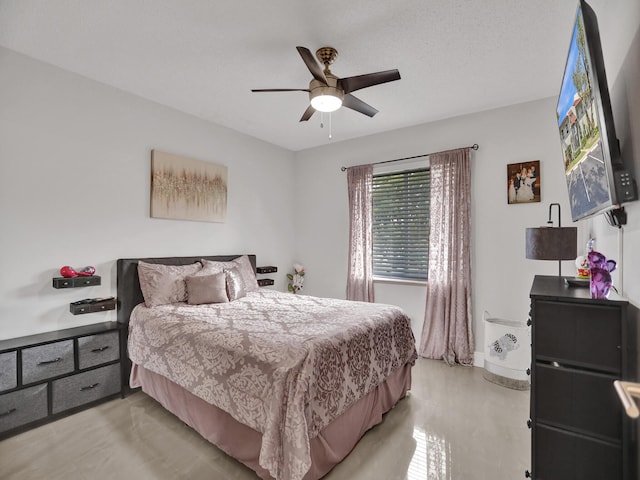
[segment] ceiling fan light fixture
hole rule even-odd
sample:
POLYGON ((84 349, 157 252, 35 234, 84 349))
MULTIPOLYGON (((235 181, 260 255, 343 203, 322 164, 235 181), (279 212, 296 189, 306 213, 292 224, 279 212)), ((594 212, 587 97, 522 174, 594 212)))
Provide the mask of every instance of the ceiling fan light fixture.
POLYGON ((342 99, 336 96, 326 94, 324 95, 318 95, 311 99, 311 104, 314 109, 318 111, 327 113, 335 111, 339 109, 342 105, 342 99))

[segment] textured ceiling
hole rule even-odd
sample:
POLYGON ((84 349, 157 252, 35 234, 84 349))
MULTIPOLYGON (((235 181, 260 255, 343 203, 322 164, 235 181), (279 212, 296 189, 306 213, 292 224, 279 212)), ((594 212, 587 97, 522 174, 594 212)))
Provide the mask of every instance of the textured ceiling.
POLYGON ((403 80, 357 91, 356 96, 381 111, 373 119, 343 107, 332 115, 333 142, 455 116, 556 95, 559 87, 577 1, 557 0, 415 0, 395 1, 364 0, 334 1, 273 0, 267 1, 227 0, 0 0, 0 45, 73 72, 295 151, 329 143, 327 128, 320 130, 320 115, 316 113, 309 122, 298 122, 309 101, 305 92, 273 93, 250 93, 251 88, 307 88, 311 76, 294 48, 299 44, 313 51, 322 46, 334 46, 340 53, 331 70, 340 77, 398 68, 403 80))

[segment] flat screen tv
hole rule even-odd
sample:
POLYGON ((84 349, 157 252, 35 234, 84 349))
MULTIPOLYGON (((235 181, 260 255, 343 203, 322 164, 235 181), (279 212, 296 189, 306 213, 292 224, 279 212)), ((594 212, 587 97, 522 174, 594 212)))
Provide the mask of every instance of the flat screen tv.
POLYGON ((557 118, 571 211, 573 221, 615 208, 626 202, 637 199, 635 183, 630 174, 624 167, 615 131, 597 20, 595 12, 584 0, 580 0, 576 15, 560 93, 557 105, 557 118))

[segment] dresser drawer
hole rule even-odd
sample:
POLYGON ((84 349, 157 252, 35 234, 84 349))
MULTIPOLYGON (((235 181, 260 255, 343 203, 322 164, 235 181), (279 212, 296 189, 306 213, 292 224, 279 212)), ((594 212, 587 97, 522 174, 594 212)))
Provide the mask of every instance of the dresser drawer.
POLYGON ((120 364, 113 364, 53 381, 52 399, 52 413, 57 413, 112 395, 119 393, 121 388, 120 379, 120 364))
POLYGON ((557 427, 565 428, 613 442, 619 442, 622 435, 622 408, 613 385, 615 377, 573 369, 535 364, 535 386, 533 394, 537 422, 552 424, 557 427))
POLYGON ((105 333, 82 337, 78 337, 79 368, 83 369, 117 360, 119 359, 119 331, 113 331, 105 333))
POLYGON ((2 395, 0 395, 0 432, 4 432, 46 417, 47 415, 47 384, 42 384, 2 395))
POLYGON ((17 351, 11 351, 0 354, 0 391, 8 390, 17 387, 17 351))
POLYGON ((27 384, 74 371, 73 340, 66 340, 24 349, 22 352, 22 383, 27 384))
POLYGON ((619 446, 543 426, 536 426, 534 434, 535 444, 534 478, 541 480, 617 480, 623 478, 623 462, 622 450, 619 446))
POLYGON ((619 308, 597 305, 568 303, 549 301, 536 301, 535 306, 533 330, 536 358, 542 357, 548 360, 555 360, 559 363, 566 363, 618 374, 621 370, 622 359, 621 348, 621 313, 619 308))

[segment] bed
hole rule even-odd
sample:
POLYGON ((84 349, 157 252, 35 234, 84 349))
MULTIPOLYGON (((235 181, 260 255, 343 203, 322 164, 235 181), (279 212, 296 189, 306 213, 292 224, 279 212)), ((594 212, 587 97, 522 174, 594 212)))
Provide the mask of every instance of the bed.
MULTIPOLYGON (((255 282, 255 255, 211 256, 123 259, 117 261, 118 321, 128 335, 122 335, 125 354, 123 378, 129 378, 129 388, 140 388, 209 441, 256 472, 261 479, 296 480, 314 480, 322 477, 347 456, 367 430, 382 421, 382 416, 405 396, 411 385, 411 370, 416 358, 415 343, 408 318, 398 307, 313 297, 256 288, 257 283, 231 302, 189 304, 184 301, 149 306, 147 274, 143 272, 143 289, 140 284, 138 265, 148 268, 190 268, 201 260, 207 268, 245 260, 244 285, 255 282)), ((210 278, 204 269, 194 274, 210 278)), ((225 266, 227 285, 229 289, 229 273, 225 266)))

